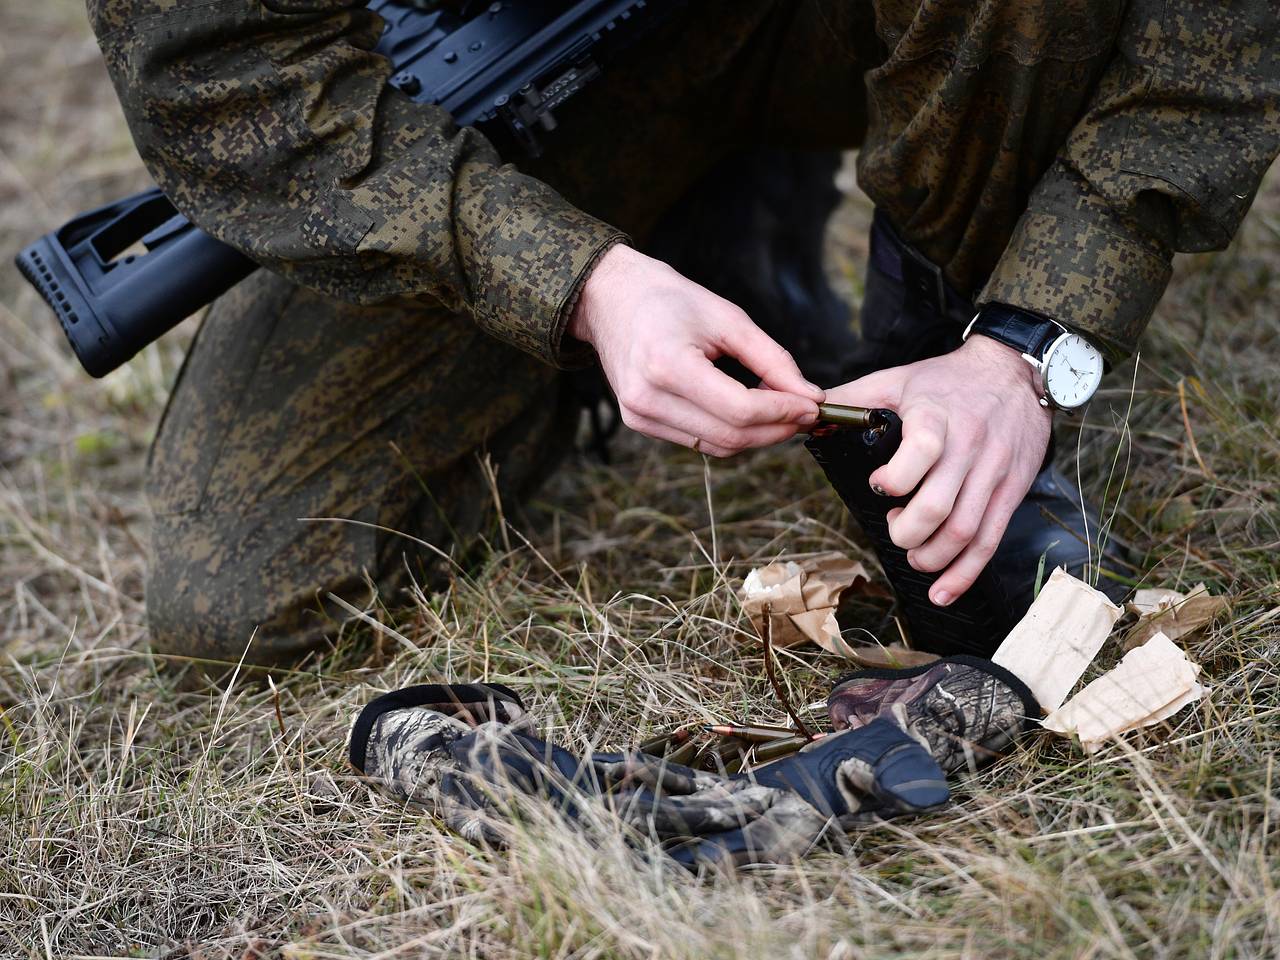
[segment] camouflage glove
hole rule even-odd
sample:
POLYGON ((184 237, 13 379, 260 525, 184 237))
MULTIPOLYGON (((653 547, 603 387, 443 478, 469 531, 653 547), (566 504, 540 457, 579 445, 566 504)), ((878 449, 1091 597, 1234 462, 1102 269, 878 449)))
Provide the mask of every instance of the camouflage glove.
MULTIPOLYGON (((349 755, 352 765, 393 794, 433 808, 446 824, 469 840, 499 844, 506 842, 504 826, 513 813, 512 801, 526 795, 551 800, 570 818, 577 817, 582 800, 599 795, 625 776, 625 763, 585 762, 533 735, 533 726, 516 692, 497 684, 427 685, 404 688, 374 699, 360 714, 350 734, 349 755)), ((621 760, 621 755, 602 754, 602 761, 621 760)))
MULTIPOLYGON (((781 861, 804 853, 832 824, 845 829, 878 819, 933 810, 945 804, 950 797, 944 774, 933 758, 917 741, 891 722, 883 719, 825 738, 791 756, 723 780, 720 789, 738 788, 771 791, 772 805, 762 815, 698 837, 668 851, 677 860, 690 866, 700 861, 717 861, 735 864, 781 861)), ((677 807, 681 798, 674 798, 670 804, 677 807)))
POLYGON ((948 775, 964 768, 975 770, 1003 754, 1042 712, 1032 692, 1015 675, 988 660, 960 654, 913 668, 859 670, 838 679, 828 699, 829 714, 834 729, 856 729, 888 718, 926 747, 948 775))
POLYGON ((413 686, 378 698, 365 708, 351 731, 351 764, 395 795, 433 807, 449 827, 471 840, 502 844, 511 801, 525 794, 553 801, 569 818, 577 818, 586 802, 598 803, 633 828, 668 845, 670 856, 688 867, 704 861, 744 863, 786 860, 805 852, 833 822, 846 827, 869 819, 931 809, 947 801, 948 794, 941 770, 920 744, 889 722, 875 722, 841 735, 828 737, 802 752, 746 774, 727 777, 701 772, 640 753, 596 753, 582 760, 533 736, 518 696, 505 687, 478 684, 413 686))

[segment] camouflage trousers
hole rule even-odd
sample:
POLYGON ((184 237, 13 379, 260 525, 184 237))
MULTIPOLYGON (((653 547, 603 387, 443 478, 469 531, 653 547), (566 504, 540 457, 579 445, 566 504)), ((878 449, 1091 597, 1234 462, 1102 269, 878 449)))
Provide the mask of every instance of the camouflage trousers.
MULTIPOLYGON (((515 506, 557 465, 570 447, 578 410, 563 374, 482 333, 469 318, 417 302, 359 306, 323 297, 263 269, 217 302, 206 317, 175 386, 150 457, 148 493, 155 520, 146 598, 152 643, 156 652, 219 661, 285 665, 324 645, 345 616, 328 595, 363 604, 375 589, 392 602, 396 588, 476 537, 490 520, 495 498, 515 506), (491 485, 480 463, 486 455, 497 480, 491 485)), ((738 0, 701 4, 569 106, 547 154, 527 167, 578 205, 638 238, 682 236, 681 220, 659 220, 734 156, 760 147, 829 152, 859 144, 865 126, 862 71, 880 55, 869 4, 738 0)), ((830 162, 821 159, 811 180, 804 162, 792 172, 801 194, 779 199, 778 221, 808 193, 833 204, 830 162)), ((721 191, 720 206, 701 204, 702 222, 714 223, 742 198, 721 191)), ((797 335, 772 323, 771 332, 790 345, 797 335)), ((812 245, 820 249, 821 216, 812 245)))

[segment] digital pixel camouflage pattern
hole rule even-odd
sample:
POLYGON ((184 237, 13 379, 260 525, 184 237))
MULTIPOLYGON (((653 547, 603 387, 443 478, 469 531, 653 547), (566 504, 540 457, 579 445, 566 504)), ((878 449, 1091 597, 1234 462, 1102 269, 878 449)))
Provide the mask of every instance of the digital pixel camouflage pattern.
POLYGON ((586 805, 663 844, 669 856, 688 867, 707 862, 738 864, 787 861, 803 854, 832 827, 845 829, 880 818, 927 811, 945 804, 949 795, 940 768, 920 743, 884 719, 820 741, 800 753, 741 775, 726 777, 698 771, 642 753, 597 753, 579 758, 534 736, 518 700, 510 691, 477 685, 423 685, 386 694, 366 706, 353 726, 349 743, 351 764, 392 795, 427 806, 465 839, 503 844, 521 799, 534 797, 551 802, 571 820, 579 820, 586 805))
POLYGON ((552 157, 523 173, 506 164, 474 130, 456 128, 440 109, 411 102, 387 88, 388 62, 372 52, 381 22, 354 0, 88 0, 89 12, 140 152, 163 189, 199 226, 290 278, 333 296, 370 303, 406 296, 466 312, 484 329, 545 359, 560 360, 567 313, 593 260, 628 231, 641 233, 711 159, 747 142, 793 146, 862 146, 858 181, 901 231, 965 293, 989 283, 979 301, 997 299, 1073 323, 1120 353, 1131 350, 1165 284, 1173 251, 1220 248, 1229 241, 1280 145, 1280 12, 1270 0, 1128 0, 706 0, 636 50, 570 109, 552 157))
POLYGON ((256 626, 250 661, 291 661, 326 632, 326 593, 352 597, 405 571, 398 540, 376 529, 390 524, 442 549, 475 532, 486 493, 473 465, 484 448, 514 491, 550 464, 559 386, 531 360, 572 367, 590 356, 563 334, 581 283, 611 244, 646 239, 660 217, 722 158, 754 145, 827 150, 860 145, 859 183, 900 231, 963 293, 1047 314, 1092 336, 1114 360, 1131 351, 1166 283, 1173 252, 1224 247, 1248 207, 1280 137, 1280 11, 1271 0, 703 0, 633 49, 564 110, 546 156, 514 168, 474 131, 387 89, 388 63, 372 52, 380 23, 355 0, 88 0, 89 13, 140 153, 159 185, 197 225, 272 269, 215 307, 173 398, 152 462, 157 548, 147 597, 159 648, 235 661, 256 626), (370 526, 297 522, 315 516, 357 520, 370 526))
POLYGON ((240 660, 267 665, 294 663, 335 631, 348 614, 327 598, 330 592, 359 607, 368 602, 374 583, 388 595, 407 581, 440 582, 464 556, 453 549, 492 531, 494 496, 479 457, 486 456, 496 472, 496 495, 512 512, 570 447, 578 406, 557 372, 448 311, 398 303, 363 307, 318 294, 261 270, 213 305, 187 357, 152 451, 147 490, 154 518, 147 601, 153 649, 230 665, 240 660))
POLYGON ((1032 692, 1015 675, 986 659, 961 655, 912 668, 859 670, 837 680, 828 699, 828 711, 835 730, 852 730, 888 718, 923 744, 947 774, 977 769, 1004 754, 1042 712, 1032 692))

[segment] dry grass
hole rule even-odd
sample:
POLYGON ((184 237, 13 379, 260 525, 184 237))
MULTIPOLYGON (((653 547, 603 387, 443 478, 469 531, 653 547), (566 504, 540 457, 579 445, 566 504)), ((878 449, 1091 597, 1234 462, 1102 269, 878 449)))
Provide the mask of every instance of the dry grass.
MULTIPOLYGON (((51 321, 10 269, 0 272, 0 883, 0 954, 13 957, 144 956, 335 958, 423 956, 548 957, 1271 957, 1280 942, 1280 813, 1273 759, 1280 713, 1274 664, 1280 659, 1277 350, 1279 346, 1280 181, 1273 176, 1238 242, 1221 257, 1184 260, 1139 364, 1116 372, 1080 437, 1078 461, 1085 480, 1100 495, 1117 448, 1127 480, 1116 525, 1136 544, 1147 581, 1176 587, 1204 580, 1237 598, 1229 614, 1192 645, 1213 693, 1159 733, 1086 759, 1068 744, 1042 740, 961 787, 948 813, 855 834, 844 848, 747 875, 695 878, 631 853, 605 825, 584 838, 547 818, 528 823, 505 852, 470 849, 426 817, 370 793, 344 766, 344 731, 360 705, 380 690, 428 678, 504 680, 526 691, 549 734, 565 744, 622 743, 688 716, 777 715, 730 587, 752 562, 784 552, 855 548, 842 533, 842 511, 803 452, 791 446, 708 468, 690 455, 630 441, 615 468, 576 463, 547 490, 547 518, 496 543, 483 566, 408 609, 373 612, 408 643, 363 628, 348 630, 337 651, 304 673, 277 676, 278 691, 240 683, 225 693, 187 690, 147 653, 140 595, 146 518, 139 491, 144 452, 183 345, 175 336, 102 384, 80 375, 51 321), (1130 435, 1118 426, 1136 375, 1130 435)), ((0 10, 0 252, 85 206, 141 183, 139 169, 76 2, 52 0, 0 10)), ((834 227, 835 261, 856 298, 865 208, 852 200, 834 227)), ((788 664, 800 697, 820 691, 838 663, 807 653, 788 664)))

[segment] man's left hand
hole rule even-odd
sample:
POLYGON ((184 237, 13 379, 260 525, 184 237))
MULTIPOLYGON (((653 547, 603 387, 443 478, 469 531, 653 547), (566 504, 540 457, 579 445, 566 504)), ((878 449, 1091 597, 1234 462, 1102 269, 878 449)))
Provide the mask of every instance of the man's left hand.
POLYGON ((1014 349, 985 337, 975 336, 950 354, 878 372, 827 391, 828 402, 894 409, 903 420, 903 440, 894 457, 869 477, 874 490, 897 497, 915 492, 907 506, 888 512, 890 538, 906 551, 911 567, 924 572, 945 571, 930 589, 930 600, 941 607, 949 604, 973 584, 997 548, 1015 508, 1020 504, 1041 466, 1050 434, 1052 413, 1039 403, 1040 389, 1034 370, 1014 349))

